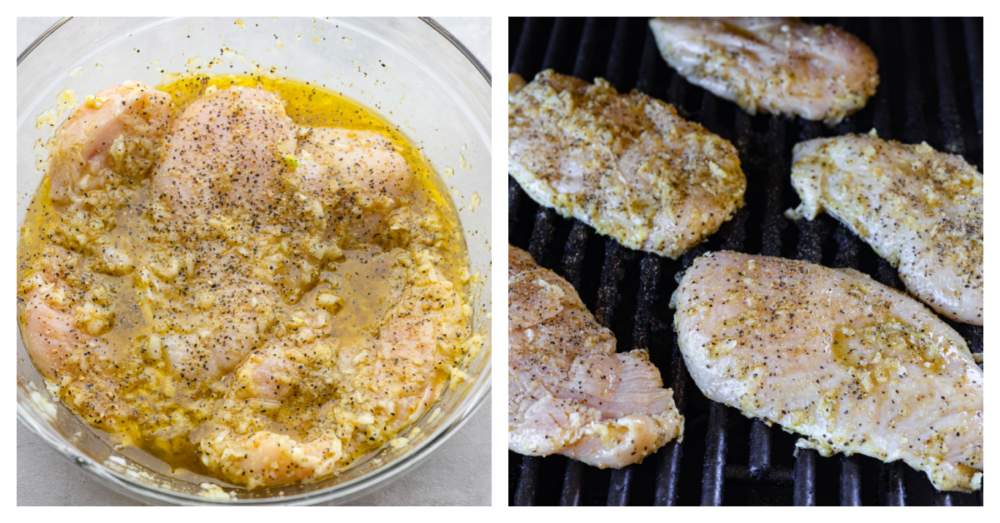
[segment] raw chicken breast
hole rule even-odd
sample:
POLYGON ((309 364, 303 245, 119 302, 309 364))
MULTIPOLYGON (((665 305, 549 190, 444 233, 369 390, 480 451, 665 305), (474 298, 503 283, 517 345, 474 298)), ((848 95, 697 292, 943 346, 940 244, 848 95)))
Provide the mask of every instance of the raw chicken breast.
MULTIPOLYGON (((227 396, 212 422, 215 434, 199 442, 202 462, 232 482, 252 488, 298 481, 307 483, 327 478, 332 471, 350 466, 357 457, 378 448, 374 443, 384 434, 394 434, 422 416, 443 391, 448 371, 458 380, 457 369, 441 368, 440 345, 456 343, 467 335, 463 300, 451 282, 429 274, 435 269, 412 264, 407 272, 407 287, 395 303, 389 304, 372 337, 338 339, 330 335, 335 320, 317 304, 303 304, 304 315, 294 334, 250 353, 234 372, 227 396), (343 433, 345 425, 358 427, 360 434, 353 438, 343 433)), ((419 254, 413 261, 428 261, 419 254)), ((350 330, 368 330, 351 326, 350 330)))
POLYGON ((411 174, 410 166, 388 138, 376 132, 333 128, 306 128, 301 128, 297 155, 300 166, 295 172, 301 174, 305 189, 317 195, 347 192, 362 193, 371 198, 381 197, 398 198, 409 185, 411 174))
POLYGON ((336 464, 343 455, 341 442, 335 435, 309 443, 297 441, 290 436, 263 430, 245 434, 235 433, 228 429, 220 429, 218 434, 211 438, 203 439, 199 445, 205 460, 224 477, 235 483, 251 488, 283 484, 300 481, 310 484, 309 478, 327 477, 336 470, 336 464))
POLYGON ((44 183, 22 228, 18 304, 25 345, 53 397, 122 446, 135 446, 177 467, 247 488, 321 481, 374 457, 381 448, 401 454, 420 428, 409 430, 446 391, 471 378, 463 370, 482 345, 482 336, 469 333, 472 308, 464 299, 472 281, 461 233, 453 230, 450 212, 417 148, 377 123, 375 115, 304 83, 196 77, 164 88, 191 102, 178 113, 148 87, 129 83, 90 98, 62 125, 50 143, 53 199, 70 204, 48 208, 44 183), (299 127, 285 111, 286 105, 315 124, 341 122, 342 107, 352 107, 351 125, 371 126, 374 130, 299 127), (233 85, 232 81, 273 86, 274 91, 233 85))
POLYGON ((316 128, 300 127, 297 154, 299 166, 287 177, 297 190, 325 208, 330 208, 338 217, 349 217, 347 236, 358 242, 370 242, 380 229, 386 215, 397 206, 400 197, 410 185, 412 174, 409 164, 389 138, 377 132, 332 128, 316 128))
POLYGON ((939 490, 971 491, 981 488, 983 440, 983 375, 961 336, 918 302, 851 269, 835 270, 804 262, 718 251, 698 258, 686 272, 673 298, 679 346, 694 382, 709 399, 740 409, 745 415, 781 425, 785 430, 806 436, 797 446, 816 449, 821 455, 861 453, 887 462, 901 460, 926 474, 939 490))
POLYGON ((126 348, 110 346, 101 336, 114 324, 114 313, 110 302, 111 296, 108 287, 98 284, 85 294, 70 286, 64 278, 80 261, 80 257, 72 252, 56 246, 47 246, 34 263, 36 272, 21 285, 21 291, 25 296, 23 314, 25 345, 33 361, 48 383, 57 384, 67 391, 66 402, 88 405, 86 416, 89 422, 113 429, 135 414, 132 405, 121 405, 118 397, 120 384, 103 375, 107 367, 129 365, 134 357, 126 348))
POLYGON ((593 84, 546 70, 510 98, 508 113, 509 147, 508 172, 534 200, 564 216, 577 218, 628 247, 675 258, 713 233, 742 206, 746 182, 735 147, 730 142, 679 116, 673 107, 636 91, 621 95, 601 78, 593 84))
MULTIPOLYGON (((190 390, 198 389, 206 380, 215 379, 229 372, 263 341, 268 328, 275 320, 274 307, 279 301, 276 290, 267 285, 234 274, 213 285, 195 281, 181 287, 167 291, 168 296, 190 294, 194 303, 186 307, 165 306, 154 311, 153 320, 165 325, 169 332, 162 334, 162 346, 166 357, 180 383, 190 390)), ((221 272, 226 268, 221 263, 212 268, 221 272)))
POLYGON ((569 283, 551 271, 538 266, 526 252, 509 245, 509 360, 508 445, 511 450, 528 455, 562 454, 600 468, 621 467, 638 462, 683 433, 683 419, 676 410, 670 389, 664 389, 659 371, 649 361, 645 351, 615 353, 616 340, 611 332, 598 324, 569 283))
POLYGON ((813 219, 824 210, 837 218, 899 270, 899 275, 910 292, 943 315, 954 320, 975 325, 983 325, 984 270, 983 265, 983 175, 959 156, 938 152, 926 144, 908 145, 879 139, 874 132, 865 135, 851 135, 811 140, 797 144, 793 150, 792 182, 803 203, 788 216, 813 219))
POLYGON ((88 191, 116 184, 126 177, 136 178, 153 164, 159 142, 167 131, 169 119, 172 111, 171 96, 147 85, 131 81, 100 92, 75 108, 66 121, 62 123, 47 146, 50 152, 50 198, 57 203, 66 204, 82 196, 88 191))
POLYGON ((73 379, 83 374, 90 367, 87 360, 96 361, 98 357, 105 359, 109 356, 107 346, 96 336, 109 327, 110 320, 105 308, 96 303, 86 303, 84 295, 73 290, 62 277, 80 263, 80 257, 71 251, 55 246, 50 246, 32 263, 37 272, 21 285, 21 293, 25 294, 24 321, 25 345, 35 363, 44 376, 56 382, 66 377, 73 379))
POLYGON ((75 375, 76 369, 69 363, 86 350, 92 338, 75 326, 72 313, 57 309, 55 305, 45 298, 43 291, 37 289, 29 293, 25 307, 25 330, 27 345, 34 361, 44 376, 57 380, 66 375, 75 375))
POLYGON ((809 25, 796 18, 759 18, 653 18, 650 25, 664 59, 691 83, 701 86, 718 96, 735 102, 750 114, 760 112, 801 116, 808 120, 821 120, 832 127, 846 116, 860 110, 874 93, 879 83, 877 59, 867 45, 854 36, 836 27, 809 25))

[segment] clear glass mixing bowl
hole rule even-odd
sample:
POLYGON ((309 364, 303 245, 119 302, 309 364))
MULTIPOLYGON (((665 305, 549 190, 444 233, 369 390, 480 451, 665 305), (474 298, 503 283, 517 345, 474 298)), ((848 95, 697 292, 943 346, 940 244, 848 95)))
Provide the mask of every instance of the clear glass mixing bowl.
POLYGON ((130 79, 154 85, 161 83, 161 72, 180 72, 198 67, 207 74, 248 73, 274 67, 279 75, 324 85, 377 111, 417 143, 439 174, 455 172, 445 182, 453 195, 468 246, 472 272, 482 275, 473 290, 474 330, 484 335, 487 343, 466 370, 471 378, 443 397, 436 416, 433 411, 418 422, 419 432, 403 431, 411 443, 399 449, 386 448, 364 464, 325 481, 312 484, 260 490, 226 489, 224 499, 205 498, 203 487, 154 470, 128 449, 116 450, 103 441, 97 432, 49 397, 41 377, 26 353, 18 328, 17 353, 17 418, 47 443, 112 489, 151 504, 310 504, 333 501, 342 502, 381 487, 411 469, 458 430, 485 401, 491 390, 490 303, 490 271, 491 77, 484 67, 450 34, 430 19, 171 18, 167 19, 124 18, 102 19, 72 18, 57 23, 17 58, 17 151, 18 235, 32 197, 43 179, 36 167, 35 144, 50 137, 53 128, 36 129, 36 116, 55 105, 58 92, 73 88, 79 99, 130 79))

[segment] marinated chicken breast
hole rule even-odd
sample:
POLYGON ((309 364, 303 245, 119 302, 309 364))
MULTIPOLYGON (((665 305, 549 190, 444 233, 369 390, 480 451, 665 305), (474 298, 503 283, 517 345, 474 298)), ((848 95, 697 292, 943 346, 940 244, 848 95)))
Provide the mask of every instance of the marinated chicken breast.
POLYGON ((624 246, 675 258, 713 233, 742 206, 746 182, 735 147, 730 142, 679 116, 672 106, 638 92, 620 94, 601 78, 593 84, 546 70, 514 94, 509 101, 509 172, 533 199, 567 217, 574 217, 617 240, 624 246))
POLYGON ((137 84, 126 84, 97 95, 101 108, 80 105, 49 141, 51 188, 43 183, 28 212, 19 240, 19 318, 26 347, 52 395, 116 443, 142 449, 172 466, 249 488, 321 481, 361 462, 387 444, 398 449, 409 441, 401 433, 434 407, 435 401, 469 377, 462 369, 480 348, 482 337, 468 332, 472 307, 465 301, 471 276, 461 232, 450 228, 458 219, 418 150, 363 108, 307 84, 253 77, 206 78, 201 76, 162 87, 174 96, 137 84), (340 116, 350 114, 350 129, 322 125, 346 122, 340 116))
POLYGON ((692 377, 707 398, 740 409, 746 416, 780 424, 785 430, 807 436, 796 445, 815 449, 825 457, 838 452, 863 454, 889 462, 901 459, 914 468, 925 472, 939 490, 971 491, 981 488, 983 440, 983 374, 960 336, 919 302, 852 269, 835 270, 804 262, 718 251, 698 258, 686 272, 672 300, 679 346, 692 377))
POLYGON ((660 51, 666 61, 690 82, 737 104, 751 114, 764 113, 797 115, 808 120, 821 120, 829 126, 837 124, 846 116, 860 110, 874 93, 879 83, 877 59, 868 46, 854 36, 836 27, 809 25, 796 18, 654 18, 649 23, 660 51))
POLYGON ((236 86, 226 89, 210 89, 174 119, 163 145, 163 161, 157 165, 153 180, 153 194, 171 210, 176 218, 187 221, 206 218, 214 214, 244 212, 254 219, 267 219, 265 210, 273 210, 274 198, 280 191, 281 174, 290 169, 285 159, 295 152, 296 127, 287 115, 280 98, 268 91, 236 86))
POLYGON ((157 148, 167 129, 172 110, 172 96, 142 83, 127 81, 123 84, 101 91, 76 107, 47 146, 50 153, 49 171, 51 184, 50 195, 54 202, 65 204, 81 199, 88 191, 117 186, 123 178, 134 178, 153 165, 157 148))
POLYGON ((512 96, 518 91, 524 87, 527 83, 519 74, 513 73, 509 73, 508 78, 508 89, 509 101, 512 96))
POLYGON ((295 481, 315 482, 353 464, 359 457, 379 447, 387 434, 394 434, 421 417, 442 393, 451 368, 440 350, 458 350, 454 344, 466 336, 462 298, 450 282, 433 275, 425 256, 407 257, 404 253, 399 262, 411 265, 400 275, 408 284, 395 303, 384 304, 374 336, 330 337, 339 330, 362 330, 324 311, 318 299, 305 307, 301 326, 294 335, 251 352, 234 372, 227 391, 211 423, 212 435, 200 441, 201 462, 233 483, 255 487, 283 484, 295 481))
POLYGON ((48 245, 36 262, 38 270, 20 286, 27 295, 23 312, 26 347, 38 368, 48 379, 64 388, 68 403, 88 406, 83 416, 89 423, 98 424, 108 430, 123 430, 125 420, 136 414, 136 408, 118 401, 123 388, 120 383, 101 374, 105 370, 133 364, 138 358, 127 350, 110 344, 102 336, 110 329, 116 315, 109 307, 112 298, 111 291, 107 285, 95 285, 85 292, 70 283, 76 276, 74 270, 81 264, 81 257, 75 253, 56 245, 48 245))
POLYGON ((510 449, 521 454, 534 455, 562 454, 601 468, 617 468, 638 462, 683 433, 683 419, 676 410, 670 389, 664 389, 659 370, 649 362, 646 351, 615 353, 616 340, 611 332, 598 324, 569 283, 551 271, 538 266, 526 252, 509 245, 509 364, 508 443, 510 449))
POLYGON ((299 132, 299 146, 296 153, 301 168, 295 169, 294 174, 301 176, 301 189, 328 199, 359 193, 371 198, 384 197, 398 199, 410 184, 411 172, 410 166, 388 138, 376 132, 333 128, 301 128, 299 132))
POLYGON ((910 292, 947 318, 975 325, 983 325, 983 176, 959 156, 938 152, 926 144, 908 145, 879 139, 873 131, 867 135, 851 135, 807 141, 797 144, 793 150, 792 182, 803 203, 788 216, 813 219, 824 210, 837 218, 898 269, 900 277, 910 292))

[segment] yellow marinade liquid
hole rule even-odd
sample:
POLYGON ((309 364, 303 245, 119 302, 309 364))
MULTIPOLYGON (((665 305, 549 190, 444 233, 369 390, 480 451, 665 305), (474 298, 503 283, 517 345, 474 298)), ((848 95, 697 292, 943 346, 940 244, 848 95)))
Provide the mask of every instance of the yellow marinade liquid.
POLYGON ((420 151, 401 132, 372 111, 325 88, 292 80, 250 76, 205 76, 199 74, 156 87, 172 96, 174 117, 212 86, 219 91, 235 85, 274 92, 284 101, 286 113, 296 125, 379 132, 389 138, 410 167, 413 179, 394 211, 383 217, 374 241, 363 243, 349 241, 319 230, 287 231, 238 238, 229 245, 271 276, 282 292, 256 326, 264 334, 241 365, 216 379, 192 385, 172 363, 171 340, 193 339, 213 325, 226 326, 227 317, 191 306, 191 293, 200 296, 207 284, 194 277, 205 263, 193 247, 172 243, 170 235, 160 233, 151 210, 150 187, 154 167, 135 179, 124 179, 106 209, 59 209, 49 197, 50 178, 46 175, 27 212, 18 244, 19 319, 24 341, 27 319, 36 309, 26 306, 41 287, 52 293, 51 268, 52 252, 69 252, 70 263, 61 265, 53 308, 75 322, 72 328, 91 329, 97 356, 80 347, 66 360, 74 372, 48 377, 50 391, 58 388, 60 400, 116 444, 124 446, 124 454, 156 470, 196 482, 209 478, 218 484, 249 487, 322 479, 387 443, 440 396, 469 352, 469 261, 457 214, 444 185, 420 151), (404 395, 416 384, 429 390, 409 417, 378 388, 385 377, 409 373, 415 366, 391 367, 392 360, 375 354, 395 319, 421 313, 434 322, 435 303, 455 294, 464 326, 453 338, 438 339, 436 354, 424 355, 427 371, 391 386, 404 395), (317 437, 333 443, 315 449, 316 462, 301 458, 300 448, 277 451, 292 469, 310 466, 311 475, 287 473, 244 479, 253 466, 232 459, 238 448, 266 448, 281 436, 301 446, 317 437), (240 384, 260 369, 249 364, 266 360, 267 347, 279 347, 283 366, 270 377, 292 392, 278 403, 241 395, 240 384), (121 272, 102 270, 98 245, 122 246, 131 257, 132 267, 121 272), (337 245, 336 253, 308 257, 303 253, 318 242, 337 245), (103 312, 95 322, 88 301, 103 312), (175 276, 161 276, 171 262, 175 276), (417 306, 403 310, 407 298, 417 306))

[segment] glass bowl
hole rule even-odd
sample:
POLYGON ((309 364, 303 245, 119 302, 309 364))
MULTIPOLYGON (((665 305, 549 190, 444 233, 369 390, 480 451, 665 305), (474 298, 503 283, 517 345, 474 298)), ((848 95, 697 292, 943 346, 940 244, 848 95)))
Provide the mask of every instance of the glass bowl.
POLYGON ((50 396, 24 348, 18 328, 17 353, 17 412, 18 420, 63 455, 115 491, 151 504, 308 504, 346 501, 385 485, 411 469, 458 430, 486 400, 491 389, 490 304, 490 271, 491 77, 484 67, 451 35, 431 19, 236 18, 73 18, 59 21, 19 56, 17 68, 17 149, 18 233, 43 174, 36 169, 36 144, 47 140, 53 128, 36 129, 36 117, 54 105, 59 92, 71 88, 79 99, 128 79, 159 85, 164 72, 198 71, 213 74, 274 72, 281 76, 321 84, 369 107, 400 128, 423 152, 450 189, 467 241, 472 273, 481 275, 472 290, 473 330, 484 335, 485 345, 466 370, 471 378, 443 396, 434 409, 415 424, 420 431, 404 430, 409 443, 395 450, 388 445, 361 465, 318 483, 249 491, 237 488, 209 489, 158 471, 164 469, 131 449, 115 450, 101 435, 50 396))

